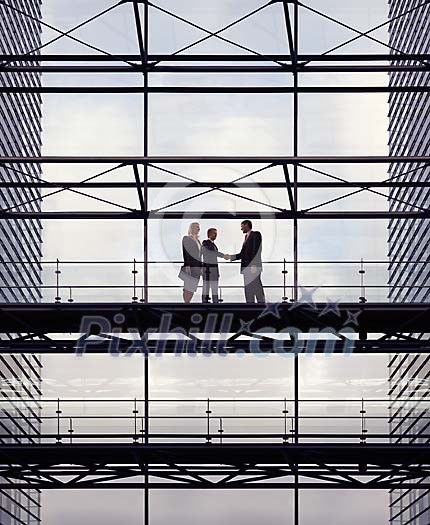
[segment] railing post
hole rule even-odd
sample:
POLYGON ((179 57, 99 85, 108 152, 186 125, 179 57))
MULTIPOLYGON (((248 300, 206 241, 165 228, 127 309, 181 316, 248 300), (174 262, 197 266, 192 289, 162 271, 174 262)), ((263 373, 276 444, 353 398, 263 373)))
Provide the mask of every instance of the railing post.
POLYGON ((72 444, 73 440, 73 435, 74 431, 73 426, 73 422, 72 418, 69 418, 69 429, 68 429, 70 444, 72 444))
POLYGON ((69 297, 68 301, 69 303, 73 303, 74 301, 72 294, 72 289, 73 288, 69 287, 69 297))
POLYGON ((361 430, 360 443, 365 445, 366 441, 366 436, 367 432, 366 425, 366 421, 365 416, 366 412, 364 404, 364 398, 362 398, 361 404, 361 408, 360 412, 361 416, 361 430))
POLYGON ((141 427, 140 431, 141 435, 141 444, 144 444, 145 431, 144 424, 144 419, 145 418, 141 417, 141 427))
POLYGON ((291 425, 290 434, 291 432, 292 439, 294 439, 294 435, 295 431, 294 426, 294 419, 292 416, 290 419, 291 425))
POLYGON ((132 412, 134 416, 134 431, 133 444, 137 444, 138 442, 137 423, 137 416, 138 412, 137 407, 137 398, 134 398, 134 408, 132 412))
POLYGON ((223 426, 223 422, 222 418, 219 418, 219 427, 218 432, 220 436, 220 444, 222 444, 223 440, 223 432, 224 434, 223 426))
POLYGON ((286 260, 284 257, 283 262, 283 268, 282 272, 283 276, 283 293, 282 302, 284 303, 288 301, 288 297, 286 295, 287 277, 288 271, 286 268, 286 260))
POLYGON ((284 430, 283 443, 286 444, 290 441, 289 440, 287 432, 287 416, 288 412, 287 407, 287 401, 285 397, 284 400, 284 404, 282 413, 284 414, 284 430))
POLYGON ((134 257, 133 262, 133 268, 132 272, 133 278, 133 293, 132 302, 135 303, 138 301, 137 292, 137 277, 138 271, 136 265, 136 260, 134 257))
POLYGON ((364 265, 363 258, 361 258, 360 271, 359 269, 360 281, 361 295, 359 298, 359 302, 362 303, 366 303, 367 301, 366 296, 365 298, 365 293, 364 276, 366 272, 364 268, 364 265))
POLYGON ((56 292, 55 303, 59 303, 61 302, 60 291, 60 276, 61 272, 59 264, 59 260, 57 257, 56 262, 56 268, 55 272, 56 276, 56 292))
POLYGON ((58 397, 57 402, 57 408, 56 412, 57 416, 57 433, 56 442, 57 444, 61 444, 62 442, 62 438, 60 434, 60 416, 62 413, 62 411, 60 409, 60 400, 58 397))
POLYGON ((212 412, 210 409, 210 400, 208 397, 207 402, 207 408, 206 412, 207 416, 207 434, 206 438, 207 444, 211 444, 210 427, 210 416, 212 412))

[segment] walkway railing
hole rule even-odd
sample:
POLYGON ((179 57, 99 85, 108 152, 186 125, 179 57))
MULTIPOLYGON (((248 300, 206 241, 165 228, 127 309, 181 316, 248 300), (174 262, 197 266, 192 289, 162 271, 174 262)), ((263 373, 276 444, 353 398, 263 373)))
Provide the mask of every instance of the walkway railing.
POLYGON ((298 401, 298 414, 296 419, 294 399, 154 399, 148 401, 148 418, 145 414, 145 399, 51 399, 45 400, 19 399, 3 401, 0 406, 0 422, 3 429, 0 436, 3 443, 43 443, 47 444, 82 443, 211 443, 324 443, 424 443, 429 441, 430 400, 405 398, 393 399, 302 399, 298 401), (41 428, 41 432, 32 432, 31 428, 41 428))
MULTIPOLYGON (((43 301, 60 303, 75 302, 160 302, 182 302, 182 283, 177 276, 182 261, 151 261, 146 264, 142 260, 120 261, 71 261, 58 259, 54 261, 1 261, 0 266, 11 284, 0 286, 0 294, 4 302, 21 302, 25 296, 29 301, 28 290, 40 291, 43 301), (30 281, 29 266, 41 274, 43 285, 30 281)), ((296 267, 299 278, 298 290, 294 291, 293 276, 295 269, 293 260, 264 261, 263 281, 268 302, 290 302, 311 290, 314 301, 377 302, 400 300, 415 302, 424 301, 430 290, 426 276, 430 268, 430 260, 393 261, 379 260, 299 261, 296 267)), ((243 285, 238 263, 220 261, 220 302, 243 302, 243 285)), ((199 289, 194 300, 198 302, 202 296, 199 289)))

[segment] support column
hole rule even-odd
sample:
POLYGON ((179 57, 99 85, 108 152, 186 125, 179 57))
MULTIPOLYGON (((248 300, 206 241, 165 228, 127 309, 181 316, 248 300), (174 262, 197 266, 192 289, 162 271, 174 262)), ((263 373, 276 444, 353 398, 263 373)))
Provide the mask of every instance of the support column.
MULTIPOLYGON (((145 445, 149 444, 149 435, 150 431, 149 422, 149 360, 149 353, 146 349, 144 360, 144 395, 145 425, 145 445)), ((149 490, 148 485, 149 481, 148 470, 148 466, 149 465, 145 464, 145 473, 144 478, 145 478, 144 501, 144 524, 149 525, 149 490)))
MULTIPOLYGON (((144 142, 143 146, 145 158, 149 155, 149 142, 148 138, 149 126, 149 120, 148 67, 149 41, 149 10, 148 1, 144 2, 144 47, 145 51, 144 58, 144 113, 144 142)), ((144 380, 145 418, 145 445, 149 444, 149 435, 150 431, 149 420, 149 353, 146 349, 145 356, 144 380)), ((148 220, 145 215, 143 236, 144 248, 144 298, 146 304, 149 298, 148 289, 148 220)), ((145 506, 144 524, 149 525, 150 521, 150 500, 148 468, 146 468, 145 475, 144 508, 145 506)), ((144 169, 144 198, 145 212, 149 210, 148 201, 148 166, 145 162, 144 169)))
MULTIPOLYGON (((297 157, 299 150, 299 106, 298 91, 299 81, 297 69, 296 67, 293 73, 294 92, 293 97, 293 155, 297 157)), ((295 425, 295 443, 298 444, 299 426, 299 353, 296 353, 294 360, 294 381, 295 425)), ((293 227, 293 240, 294 284, 293 297, 294 301, 298 301, 298 288, 299 278, 298 274, 299 270, 298 263, 298 237, 299 235, 297 218, 294 218, 293 227)), ((299 8, 298 1, 296 0, 294 4, 294 56, 297 57, 299 52, 299 8)), ((299 477, 296 473, 295 477, 294 500, 294 525, 299 525, 300 511, 299 490, 298 486, 299 482, 299 477)), ((298 167, 295 163, 293 171, 293 195, 296 211, 298 208, 298 167)), ((297 66, 297 61, 294 65, 297 66)))
MULTIPOLYGON (((144 58, 144 65, 145 67, 144 74, 144 142, 143 146, 144 152, 144 156, 148 157, 148 148, 149 142, 148 138, 149 126, 149 99, 148 88, 149 84, 148 79, 148 72, 149 36, 149 7, 147 1, 144 4, 144 47, 145 51, 144 58)), ((143 240, 144 244, 144 298, 146 304, 149 298, 148 289, 148 220, 145 215, 144 222, 143 240)), ((144 211, 147 212, 149 208, 148 203, 148 167, 145 162, 144 169, 144 203, 145 207, 144 211)))

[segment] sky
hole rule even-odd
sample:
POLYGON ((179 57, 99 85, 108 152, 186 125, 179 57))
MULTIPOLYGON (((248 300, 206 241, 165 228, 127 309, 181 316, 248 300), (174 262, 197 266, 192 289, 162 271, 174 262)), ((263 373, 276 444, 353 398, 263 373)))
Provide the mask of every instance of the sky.
MULTIPOLYGON (((149 152, 154 155, 292 155, 292 99, 290 95, 159 95, 150 95, 149 152)), ((130 289, 79 290, 76 284, 131 284, 132 259, 143 260, 142 221, 44 221, 44 260, 76 261, 75 265, 62 265, 62 283, 72 286, 75 300, 130 300, 130 289), (114 264, 85 265, 82 261, 118 261, 114 264)), ((142 99, 141 95, 55 95, 43 96, 44 155, 141 155, 143 150, 142 99)), ((292 394, 292 361, 275 356, 173 358, 166 356, 151 359, 151 398, 221 399, 284 398, 292 394)), ((300 155, 383 155, 387 153, 387 95, 327 95, 300 95, 300 155)), ((246 522, 275 524, 293 517, 290 491, 208 492, 154 492, 151 496, 151 524, 205 524, 246 522)), ((140 356, 115 359, 109 356, 59 356, 44 358, 45 397, 98 399, 142 397, 142 364, 140 356)), ((301 394, 302 398, 385 397, 387 356, 301 357, 301 394)), ((301 261, 386 260, 386 221, 317 221, 305 220, 299 226, 301 261)), ((142 523, 142 493, 138 491, 45 491, 43 495, 43 518, 46 525, 81 523, 117 524, 120 519, 132 525, 142 523)), ((388 495, 381 492, 301 491, 301 523, 360 524, 378 525, 387 520, 388 495)), ((181 254, 180 239, 187 229, 188 220, 150 222, 149 259, 168 262, 151 269, 151 284, 178 286, 176 275, 181 254)), ((76 32, 76 36, 111 53, 138 53, 131 4, 126 4, 76 32)), ((280 3, 225 32, 226 37, 263 54, 288 52, 280 3)), ((261 5, 259 1, 162 0, 156 4, 214 31, 261 5)), ((364 31, 386 20, 388 7, 383 0, 307 0, 307 4, 364 31)), ((171 53, 201 37, 202 33, 153 8, 150 13, 150 53, 171 53)), ((321 54, 355 34, 304 9, 300 17, 300 52, 321 54)), ((45 0, 43 4, 44 21, 65 31, 112 4, 106 0, 83 1, 45 0)), ((358 264, 325 264, 301 266, 300 283, 306 287, 358 282, 358 264)), ((264 234, 263 259, 274 261, 292 258, 292 231, 289 222, 259 221, 255 225, 264 234)), ((141 76, 71 75, 44 75, 44 85, 140 85, 141 76)), ((231 180, 252 170, 253 166, 177 166, 168 168, 198 180, 231 180)), ((249 210, 251 206, 242 199, 219 193, 187 202, 187 210, 249 210)), ((387 82, 387 75, 306 75, 301 80, 305 86, 319 83, 381 85, 387 82)), ((152 80, 154 85, 198 83, 203 86, 215 81, 220 85, 238 84, 237 76, 188 75, 158 74, 152 80)), ((385 166, 323 166, 317 167, 348 180, 387 178, 385 166)), ((44 200, 44 209, 112 209, 94 201, 65 192, 44 200)), ((103 170, 104 166, 47 166, 43 176, 48 180, 79 180, 103 170)), ((217 221, 220 249, 234 254, 242 244, 239 221, 217 221)), ((364 193, 321 209, 368 209, 376 204, 386 210, 386 198, 364 193)), ((150 191, 150 209, 157 209, 191 194, 189 190, 167 189, 150 191)), ((222 267, 222 283, 239 287, 224 292, 226 300, 243 301, 237 265, 222 267)), ((307 208, 342 194, 342 190, 308 191, 299 193, 299 208, 307 208)), ((265 77, 242 75, 239 82, 249 85, 290 85, 291 77, 282 74, 265 77)), ((339 299, 356 301, 360 291, 319 288, 314 297, 319 300, 339 299)), ((198 53, 237 53, 241 50, 211 38, 191 51, 198 53)), ((257 189, 246 195, 273 205, 286 205, 287 193, 257 189)), ((81 45, 63 38, 45 50, 50 53, 80 53, 91 52, 81 45)), ((386 52, 382 46, 363 38, 343 48, 343 52, 386 52)), ((180 301, 180 288, 155 288, 150 292, 150 300, 180 301)), ((101 197, 137 207, 134 191, 100 192, 101 197)), ((267 285, 281 284, 281 264, 266 265, 262 281, 267 285)), ((384 284, 384 270, 368 264, 369 282, 384 284)), ((104 180, 132 180, 132 172, 123 170, 104 180)), ((173 181, 179 179, 151 170, 151 180, 173 181)), ((53 283, 54 266, 46 264, 45 284, 53 283)), ((304 180, 326 180, 322 176, 300 171, 304 180)), ((382 289, 369 292, 369 297, 381 300, 387 293, 382 289)), ((279 290, 268 289, 269 300, 279 300, 279 290)), ((282 173, 274 168, 269 180, 282 180, 282 173)), ((374 32, 375 37, 387 40, 385 29, 374 32)), ((184 407, 173 404, 173 414, 183 414, 184 407)), ((57 35, 47 28, 44 41, 57 35)), ((214 223, 200 221, 203 232, 214 223)), ((248 180, 268 180, 266 174, 248 180)), ((44 297, 52 300, 52 289, 44 297)), ((200 403, 192 409, 200 413, 200 403)))

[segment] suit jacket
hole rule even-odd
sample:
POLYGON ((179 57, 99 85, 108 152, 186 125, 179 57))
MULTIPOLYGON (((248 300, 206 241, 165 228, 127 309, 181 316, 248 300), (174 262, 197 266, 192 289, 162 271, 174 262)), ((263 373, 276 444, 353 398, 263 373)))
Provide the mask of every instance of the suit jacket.
POLYGON ((241 273, 246 268, 252 266, 262 269, 262 262, 261 258, 262 246, 262 237, 260 232, 256 231, 251 231, 246 241, 243 245, 241 251, 237 254, 232 256, 231 260, 241 260, 241 273))
POLYGON ((184 266, 197 267, 201 267, 201 249, 200 244, 195 241, 194 239, 187 235, 182 238, 182 246, 183 252, 184 266))
POLYGON ((208 280, 219 279, 218 257, 224 257, 224 254, 218 250, 218 248, 214 242, 208 239, 203 241, 202 245, 203 269, 203 278, 208 280))

